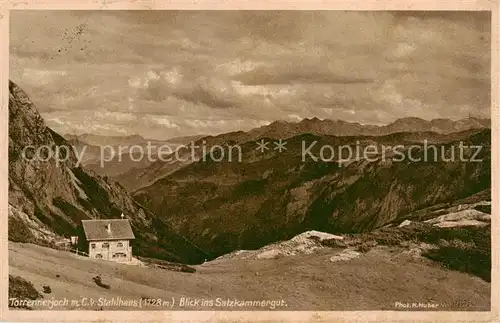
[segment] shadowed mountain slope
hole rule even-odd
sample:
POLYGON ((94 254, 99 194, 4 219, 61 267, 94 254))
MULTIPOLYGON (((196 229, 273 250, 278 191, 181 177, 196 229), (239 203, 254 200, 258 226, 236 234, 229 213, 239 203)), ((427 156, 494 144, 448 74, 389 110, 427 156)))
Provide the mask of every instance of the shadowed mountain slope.
POLYGON ((398 133, 377 137, 366 136, 346 137, 320 136, 305 134, 290 138, 287 143, 287 150, 281 153, 272 149, 262 154, 255 150, 255 141, 242 144, 242 162, 202 160, 184 166, 169 175, 133 193, 137 200, 187 237, 215 256, 240 249, 255 249, 275 241, 289 238, 308 229, 334 233, 362 232, 378 228, 407 214, 435 204, 450 202, 489 189, 491 164, 490 153, 491 132, 487 129, 443 135, 432 133, 398 133), (319 159, 321 147, 326 145, 336 148, 344 145, 359 146, 363 149, 369 145, 388 146, 405 145, 401 151, 408 156, 412 144, 411 158, 416 159, 427 157, 429 162, 414 162, 407 159, 401 161, 391 158, 391 152, 385 152, 386 158, 382 158, 381 150, 374 160, 365 158, 353 159, 340 164, 336 161, 323 161, 319 159), (480 162, 469 161, 477 150, 472 148, 464 149, 463 156, 467 161, 460 160, 458 148, 460 144, 470 146, 482 146, 476 157, 480 162), (308 147, 316 141, 311 153, 318 161, 307 155, 304 161, 302 145, 308 147), (436 150, 430 146, 425 150, 422 138, 429 138, 436 143, 436 150), (456 157, 453 161, 441 160, 441 148, 445 157, 449 159, 453 150, 456 157))

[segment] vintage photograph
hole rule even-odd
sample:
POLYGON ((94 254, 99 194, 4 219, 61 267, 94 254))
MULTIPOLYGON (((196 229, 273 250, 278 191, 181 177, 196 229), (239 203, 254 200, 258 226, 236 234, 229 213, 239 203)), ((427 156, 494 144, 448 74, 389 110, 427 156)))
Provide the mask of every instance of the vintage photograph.
POLYGON ((10 310, 151 311, 491 311, 491 11, 327 11, 37 10, 12 10, 9 15, 8 190, 8 304, 10 310))

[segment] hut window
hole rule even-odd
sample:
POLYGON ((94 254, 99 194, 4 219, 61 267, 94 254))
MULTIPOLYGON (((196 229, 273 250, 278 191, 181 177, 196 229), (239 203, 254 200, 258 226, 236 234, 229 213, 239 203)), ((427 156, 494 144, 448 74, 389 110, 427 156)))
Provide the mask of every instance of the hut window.
POLYGON ((96 253, 96 258, 103 258, 102 254, 98 253, 97 255, 96 253))
POLYGON ((109 248, 109 243, 103 243, 102 246, 104 248, 109 248))
POLYGON ((117 245, 117 247, 123 247, 123 243, 122 242, 118 242, 117 245))
POLYGON ((95 249, 96 248, 96 244, 94 243, 92 243, 91 246, 92 249, 95 249))

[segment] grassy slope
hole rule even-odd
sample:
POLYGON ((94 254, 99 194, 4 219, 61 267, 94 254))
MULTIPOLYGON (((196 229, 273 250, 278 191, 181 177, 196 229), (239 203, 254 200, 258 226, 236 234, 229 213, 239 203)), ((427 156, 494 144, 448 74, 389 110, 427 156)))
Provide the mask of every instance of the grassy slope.
POLYGON ((343 241, 339 241, 334 239, 322 241, 325 246, 338 246, 355 248, 360 251, 365 252, 375 245, 406 248, 412 243, 424 243, 433 245, 437 248, 425 251, 421 254, 428 258, 436 261, 446 268, 468 273, 479 277, 489 282, 491 281, 491 227, 470 227, 440 228, 424 223, 413 223, 408 226, 400 228, 395 227, 385 228, 362 234, 347 235, 343 241))
MULTIPOLYGON (((315 254, 280 258, 276 260, 243 260, 239 259, 217 260, 196 267, 197 273, 184 273, 167 271, 155 268, 143 268, 78 258, 73 254, 29 244, 22 244, 9 242, 9 274, 20 276, 31 282, 40 291, 43 285, 49 285, 53 291, 49 297, 77 299, 84 297, 121 297, 126 300, 147 297, 167 299, 185 297, 212 299, 219 297, 237 298, 243 300, 284 299, 288 305, 284 310, 394 310, 394 302, 469 302, 471 306, 460 310, 488 310, 490 305, 490 283, 464 273, 444 270, 434 263, 421 258, 414 259, 397 252, 391 253, 389 249, 376 248, 356 259, 346 262, 330 262, 328 258, 337 253, 337 249, 326 248, 315 254), (110 285, 110 290, 99 287, 91 280, 100 273, 103 282, 110 285)), ((454 310, 449 307, 441 310, 454 310)), ((210 311, 217 308, 204 308, 210 311)), ((183 309, 176 306, 171 309, 183 309)))

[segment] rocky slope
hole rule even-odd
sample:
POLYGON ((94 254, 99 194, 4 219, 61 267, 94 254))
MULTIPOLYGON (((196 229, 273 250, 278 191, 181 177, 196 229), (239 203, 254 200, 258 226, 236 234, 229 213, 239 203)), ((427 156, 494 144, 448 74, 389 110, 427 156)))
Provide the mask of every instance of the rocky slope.
POLYGON ((77 165, 77 160, 71 145, 62 137, 47 127, 29 97, 13 81, 9 84, 9 240, 42 243, 53 243, 79 233, 79 225, 82 219, 99 218, 119 218, 122 212, 131 220, 136 237, 134 252, 142 255, 186 262, 199 262, 205 258, 204 253, 193 244, 177 234, 165 223, 161 223, 155 215, 139 205, 121 185, 106 177, 101 177, 77 165), (56 153, 61 159, 51 158, 56 153), (38 150, 39 156, 34 155, 38 150))
MULTIPOLYGON (((489 129, 441 135, 430 133, 399 133, 376 137, 336 137, 305 134, 290 138, 287 143, 287 150, 281 153, 271 150, 262 154, 255 150, 255 141, 242 143, 242 162, 216 162, 209 160, 196 162, 180 167, 169 175, 135 192, 136 199, 159 216, 164 221, 171 224, 184 235, 215 257, 238 249, 256 249, 278 240, 287 239, 305 230, 315 230, 333 233, 351 233, 369 231, 395 221, 403 221, 405 215, 439 203, 450 203, 490 188, 490 148, 491 134, 489 129), (382 159, 380 152, 377 160, 361 159, 340 163, 310 159, 302 160, 301 143, 307 144, 318 141, 312 152, 317 157, 321 146, 359 145, 363 147, 372 144, 419 146, 412 153, 414 159, 428 156, 428 162, 395 161, 390 158, 382 159), (482 162, 461 161, 458 157, 453 161, 442 161, 440 150, 449 158, 452 149, 457 149, 461 143, 465 145, 479 145, 483 147, 476 158, 481 158, 482 162), (433 149, 424 150, 421 138, 429 138, 438 144, 439 150, 436 157, 433 149)), ((471 158, 474 151, 466 148, 463 156, 471 158)))
POLYGON ((420 210, 417 214, 405 216, 406 220, 400 223, 395 222, 384 227, 368 232, 353 234, 335 235, 318 231, 306 231, 290 239, 267 245, 257 250, 238 250, 219 257, 209 263, 214 264, 242 260, 248 261, 256 259, 277 259, 302 255, 315 254, 329 247, 342 250, 330 258, 330 262, 345 262, 359 257, 373 249, 389 249, 393 254, 401 256, 409 256, 416 259, 424 257, 436 261, 448 269, 465 272, 478 277, 487 282, 491 282, 491 203, 486 191, 467 199, 458 200, 450 205, 434 205, 430 208, 420 210))

